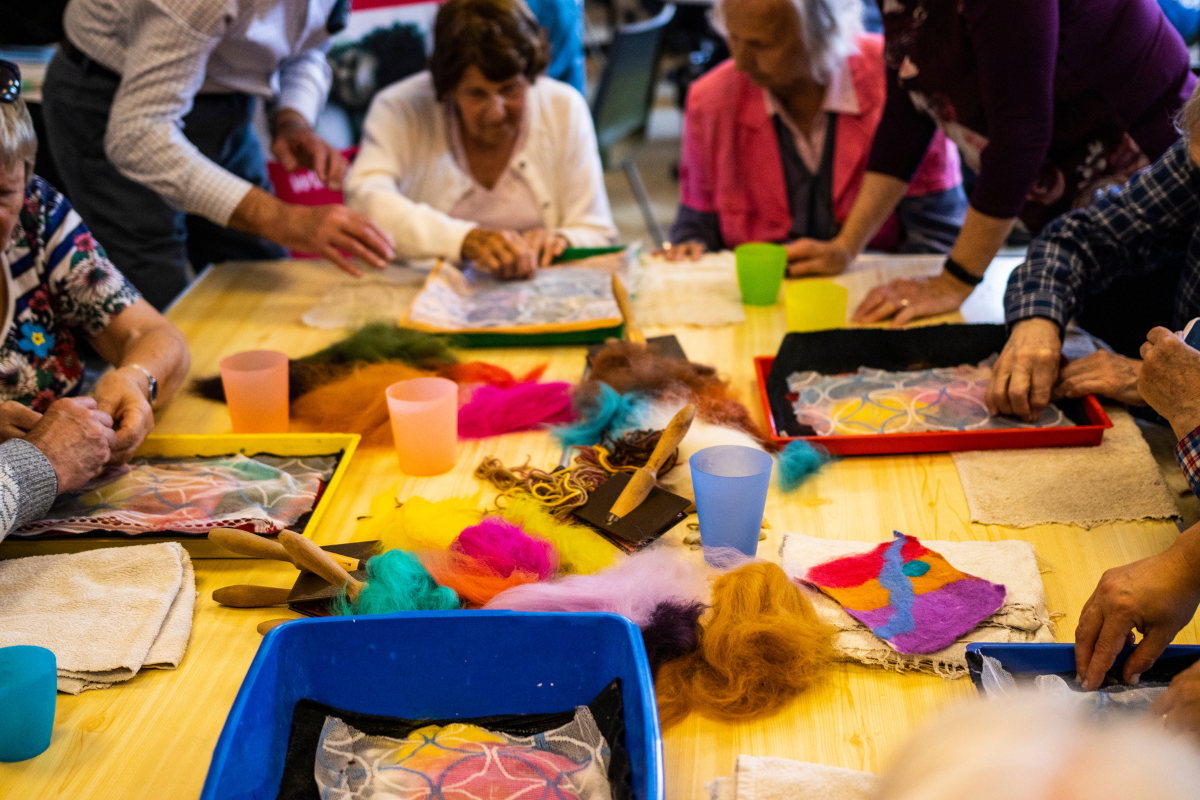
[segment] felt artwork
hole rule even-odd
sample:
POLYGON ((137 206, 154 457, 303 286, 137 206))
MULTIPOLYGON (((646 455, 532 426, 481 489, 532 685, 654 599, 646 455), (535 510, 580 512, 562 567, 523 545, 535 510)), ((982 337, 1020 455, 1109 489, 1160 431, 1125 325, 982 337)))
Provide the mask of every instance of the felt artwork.
POLYGON ((214 527, 234 527, 269 535, 289 527, 314 508, 323 484, 331 477, 338 461, 335 456, 279 457, 262 454, 251 457, 239 454, 219 457, 139 458, 126 465, 111 467, 76 492, 60 495, 45 518, 27 524, 12 533, 16 536, 87 533, 97 529, 130 535, 163 532, 203 535, 214 527))
POLYGON ((573 421, 575 414, 571 400, 571 384, 563 382, 533 383, 517 384, 503 388, 484 384, 475 389, 468 402, 458 409, 458 435, 462 438, 482 438, 535 428, 543 424, 559 424, 573 421))
POLYGON ((941 554, 926 547, 916 538, 896 531, 892 542, 885 542, 865 553, 843 557, 811 567, 803 577, 804 581, 819 588, 843 606, 845 610, 898 652, 906 654, 931 653, 948 647, 1001 608, 1005 600, 1005 587, 960 571, 949 563, 941 554))
POLYGON ((798 422, 813 428, 819 436, 1071 426, 1075 424, 1054 404, 1049 404, 1035 423, 1027 423, 1012 417, 991 416, 985 401, 985 394, 995 360, 995 355, 979 364, 911 371, 887 371, 865 367, 847 375, 824 375, 814 372, 796 372, 788 378, 789 391, 797 396, 793 405, 798 422))

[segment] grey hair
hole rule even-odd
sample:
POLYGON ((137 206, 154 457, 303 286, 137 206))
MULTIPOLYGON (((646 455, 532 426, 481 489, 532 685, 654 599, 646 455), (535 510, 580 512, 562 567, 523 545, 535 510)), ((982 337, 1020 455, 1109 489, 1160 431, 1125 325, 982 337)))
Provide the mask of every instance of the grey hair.
POLYGON ((37 149, 37 140, 31 117, 22 98, 18 98, 15 103, 0 103, 0 167, 7 171, 19 164, 25 164, 27 179, 32 179, 37 149))
MULTIPOLYGON (((784 0, 792 5, 797 13, 801 37, 810 59, 809 72, 813 79, 822 84, 826 83, 847 57, 858 51, 857 38, 863 32, 861 0, 784 0)), ((724 36, 728 35, 725 24, 724 7, 729 0, 717 0, 712 13, 712 21, 715 28, 724 36)))
POLYGON ((1200 83, 1196 88, 1177 114, 1175 121, 1176 127, 1184 140, 1190 142, 1192 134, 1200 128, 1200 83))

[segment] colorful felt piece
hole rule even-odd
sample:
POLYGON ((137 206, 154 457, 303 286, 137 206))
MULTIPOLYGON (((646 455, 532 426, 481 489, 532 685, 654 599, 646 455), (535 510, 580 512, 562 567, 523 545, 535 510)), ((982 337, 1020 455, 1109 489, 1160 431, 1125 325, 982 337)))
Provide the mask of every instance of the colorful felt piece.
POLYGON ((894 531, 894 541, 882 543, 868 552, 839 558, 810 568, 804 578, 841 604, 845 610, 900 653, 911 654, 931 653, 948 647, 1004 605, 1005 587, 962 572, 953 566, 939 553, 928 548, 914 537, 894 531))

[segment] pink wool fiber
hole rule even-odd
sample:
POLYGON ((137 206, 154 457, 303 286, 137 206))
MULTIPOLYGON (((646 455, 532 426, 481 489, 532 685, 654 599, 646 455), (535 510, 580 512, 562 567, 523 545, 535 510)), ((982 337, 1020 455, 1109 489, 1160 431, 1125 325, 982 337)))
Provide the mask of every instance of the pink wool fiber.
POLYGON ((508 578, 513 572, 530 573, 537 576, 537 580, 547 580, 556 573, 559 562, 558 554, 551 543, 528 535, 518 527, 500 517, 485 517, 480 524, 464 529, 450 546, 449 551, 469 556, 499 577, 508 578))
POLYGON ((564 382, 550 382, 546 383, 528 382, 504 388, 488 385, 480 386, 458 413, 458 435, 463 438, 483 438, 533 428, 543 424, 567 423, 576 419, 571 400, 571 385, 564 382))

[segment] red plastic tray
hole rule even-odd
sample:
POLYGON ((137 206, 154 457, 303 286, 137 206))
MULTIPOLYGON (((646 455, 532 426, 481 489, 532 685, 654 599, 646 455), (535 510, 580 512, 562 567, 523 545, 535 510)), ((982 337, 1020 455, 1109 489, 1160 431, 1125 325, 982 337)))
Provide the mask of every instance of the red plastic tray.
POLYGON ((1095 446, 1101 443, 1104 430, 1114 425, 1096 398, 1090 394, 1083 399, 1083 407, 1091 424, 1068 427, 997 429, 974 431, 949 431, 801 437, 779 436, 767 393, 767 379, 774 361, 774 356, 755 357, 755 370, 760 398, 772 440, 781 445, 799 439, 821 445, 831 453, 844 456, 964 451, 969 450, 1014 449, 1067 446, 1095 446))

